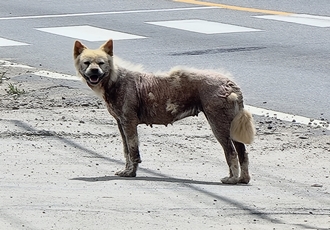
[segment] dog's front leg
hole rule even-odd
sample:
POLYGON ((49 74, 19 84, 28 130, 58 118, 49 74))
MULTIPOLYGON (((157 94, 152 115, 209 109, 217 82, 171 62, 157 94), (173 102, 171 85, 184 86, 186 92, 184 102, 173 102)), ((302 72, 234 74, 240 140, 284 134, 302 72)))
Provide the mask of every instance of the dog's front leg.
POLYGON ((117 172, 116 175, 123 177, 135 177, 136 175, 137 168, 139 163, 141 163, 141 160, 138 147, 138 140, 137 125, 125 124, 121 124, 120 121, 116 121, 118 122, 118 127, 122 137, 124 150, 124 155, 126 160, 125 167, 123 170, 117 172))
MULTIPOLYGON (((118 129, 119 129, 122 139, 124 154, 125 160, 126 158, 125 168, 128 168, 129 167, 128 163, 129 165, 128 147, 125 134, 119 120, 117 120, 118 129)), ((119 173, 118 171, 116 174, 119 173)))

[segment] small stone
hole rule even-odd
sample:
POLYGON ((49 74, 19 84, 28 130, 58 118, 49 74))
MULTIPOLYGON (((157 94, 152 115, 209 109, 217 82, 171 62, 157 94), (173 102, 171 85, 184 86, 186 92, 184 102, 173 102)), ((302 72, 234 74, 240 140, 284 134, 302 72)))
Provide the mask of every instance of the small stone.
POLYGON ((315 184, 311 185, 311 187, 323 187, 323 185, 319 184, 315 184))

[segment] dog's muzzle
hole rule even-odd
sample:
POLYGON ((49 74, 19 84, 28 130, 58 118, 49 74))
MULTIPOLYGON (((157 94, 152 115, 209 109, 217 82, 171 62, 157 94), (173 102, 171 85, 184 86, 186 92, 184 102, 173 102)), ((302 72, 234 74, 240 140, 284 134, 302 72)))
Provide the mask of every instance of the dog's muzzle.
POLYGON ((84 74, 85 79, 91 84, 94 85, 98 84, 103 78, 104 77, 104 73, 102 72, 98 69, 92 69, 90 70, 84 74))

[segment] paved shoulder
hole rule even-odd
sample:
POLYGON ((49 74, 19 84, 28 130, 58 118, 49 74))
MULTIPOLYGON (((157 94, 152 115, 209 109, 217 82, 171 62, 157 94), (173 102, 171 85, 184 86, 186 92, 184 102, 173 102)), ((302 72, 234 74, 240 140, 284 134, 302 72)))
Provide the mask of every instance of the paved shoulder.
POLYGON ((185 119, 166 128, 159 126, 152 128, 145 126, 139 127, 141 153, 143 162, 136 178, 122 178, 114 176, 115 172, 124 166, 121 139, 115 122, 95 96, 78 81, 43 77, 31 73, 31 69, 19 69, 9 68, 1 83, 0 136, 1 145, 0 158, 2 165, 0 169, 1 190, 0 229, 61 229, 72 228, 89 229, 93 228, 104 229, 112 228, 123 229, 215 229, 224 228, 239 229, 243 226, 248 229, 298 228, 325 229, 329 226, 329 189, 330 133, 320 127, 311 127, 264 116, 256 116, 257 135, 254 143, 249 147, 252 178, 250 186, 225 186, 220 183, 220 178, 228 173, 226 163, 220 147, 203 116, 185 119), (10 94, 7 87, 11 84, 26 93, 10 94))

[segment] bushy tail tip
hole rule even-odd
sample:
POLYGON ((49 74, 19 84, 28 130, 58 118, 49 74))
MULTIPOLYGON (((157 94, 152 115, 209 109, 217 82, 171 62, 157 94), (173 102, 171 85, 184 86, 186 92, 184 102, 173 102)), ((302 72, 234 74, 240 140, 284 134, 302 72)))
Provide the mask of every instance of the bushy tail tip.
POLYGON ((231 124, 230 131, 230 135, 233 140, 246 144, 250 144, 253 142, 255 134, 255 130, 254 123, 251 113, 244 109, 241 109, 236 115, 233 120, 231 124))

